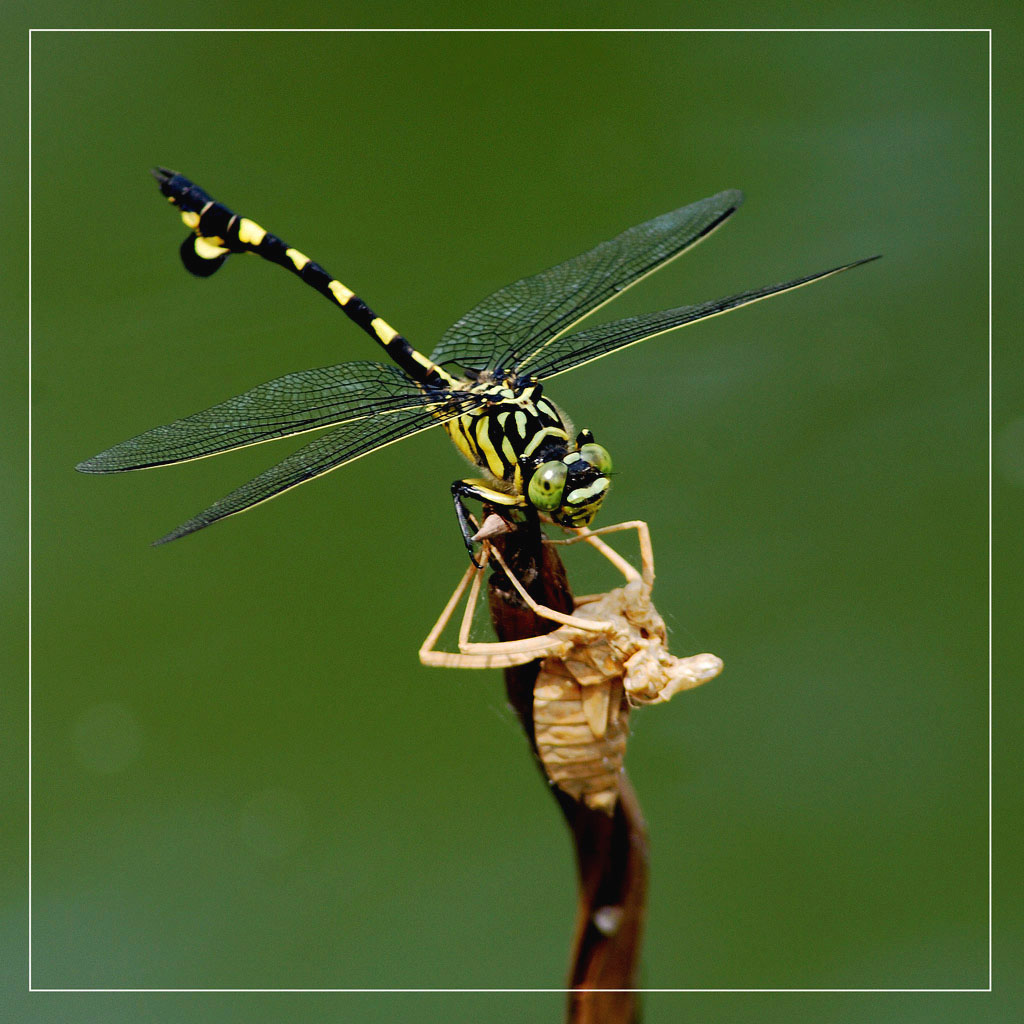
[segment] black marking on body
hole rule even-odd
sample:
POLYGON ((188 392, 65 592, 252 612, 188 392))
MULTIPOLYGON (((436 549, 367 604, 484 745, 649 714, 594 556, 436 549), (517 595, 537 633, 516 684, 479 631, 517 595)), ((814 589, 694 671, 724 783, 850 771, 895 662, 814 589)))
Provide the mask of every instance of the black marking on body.
POLYGON ((542 396, 540 386, 532 382, 522 383, 511 381, 497 382, 483 380, 476 382, 465 382, 464 389, 487 399, 483 405, 469 411, 446 425, 450 436, 465 456, 477 466, 515 490, 522 485, 520 461, 534 442, 531 457, 541 451, 548 453, 554 448, 564 452, 570 447, 568 425, 555 406, 542 396), (543 434, 543 443, 538 445, 535 440, 543 434), (514 457, 510 459, 508 448, 514 457))

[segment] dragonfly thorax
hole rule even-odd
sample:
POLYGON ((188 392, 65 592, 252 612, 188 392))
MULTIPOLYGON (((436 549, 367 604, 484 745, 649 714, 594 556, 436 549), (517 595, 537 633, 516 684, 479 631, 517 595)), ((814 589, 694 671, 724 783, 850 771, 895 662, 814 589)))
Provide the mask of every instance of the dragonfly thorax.
POLYGON ((610 460, 606 451, 594 443, 590 431, 582 431, 573 441, 569 419, 543 393, 542 385, 535 380, 502 375, 501 379, 482 373, 464 388, 484 401, 444 425, 460 452, 489 475, 493 483, 507 493, 516 495, 560 524, 573 527, 585 526, 593 519, 608 487, 610 460))
POLYGON ((541 384, 531 381, 494 381, 483 378, 464 385, 463 390, 483 400, 444 424, 450 437, 465 457, 483 470, 506 490, 522 494, 523 479, 522 472, 523 460, 530 460, 546 445, 553 443, 568 451, 570 425, 561 411, 544 396, 541 384))

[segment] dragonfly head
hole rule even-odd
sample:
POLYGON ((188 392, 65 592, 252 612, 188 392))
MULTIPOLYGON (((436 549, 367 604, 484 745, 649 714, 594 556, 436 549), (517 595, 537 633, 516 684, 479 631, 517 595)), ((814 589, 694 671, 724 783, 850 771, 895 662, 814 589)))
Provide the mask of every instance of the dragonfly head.
POLYGON ((595 516, 608 490, 612 465, 611 458, 606 449, 594 442, 592 434, 587 430, 582 430, 577 438, 575 449, 566 453, 560 458, 541 463, 530 478, 527 489, 527 497, 538 510, 548 513, 553 521, 563 526, 577 528, 588 526, 595 516))

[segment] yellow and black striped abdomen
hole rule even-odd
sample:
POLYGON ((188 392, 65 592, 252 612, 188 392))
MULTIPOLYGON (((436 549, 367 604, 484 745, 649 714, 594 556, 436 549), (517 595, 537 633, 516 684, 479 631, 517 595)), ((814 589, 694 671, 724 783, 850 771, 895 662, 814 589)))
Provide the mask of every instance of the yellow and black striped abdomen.
POLYGON ((152 171, 165 197, 180 210, 182 220, 192 233, 185 239, 180 251, 183 263, 192 274, 202 277, 211 276, 232 253, 252 253, 293 273, 339 308, 387 352, 390 357, 416 382, 449 385, 455 382, 427 357, 413 348, 407 339, 380 317, 356 294, 303 253, 248 218, 240 217, 185 177, 162 167, 152 171))
POLYGON ((522 492, 522 477, 519 459, 533 455, 547 439, 566 446, 569 439, 569 425, 559 410, 541 394, 541 387, 536 384, 515 388, 488 383, 475 383, 466 390, 487 396, 485 403, 444 424, 451 439, 466 458, 517 494, 522 492))

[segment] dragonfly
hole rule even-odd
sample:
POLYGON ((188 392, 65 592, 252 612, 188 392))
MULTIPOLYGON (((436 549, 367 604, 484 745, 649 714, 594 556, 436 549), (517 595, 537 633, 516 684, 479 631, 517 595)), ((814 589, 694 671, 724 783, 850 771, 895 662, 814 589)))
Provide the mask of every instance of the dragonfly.
POLYGON ((402 439, 439 425, 481 475, 452 482, 451 493, 461 534, 474 565, 475 525, 465 500, 484 502, 509 517, 538 517, 572 530, 589 527, 608 492, 613 459, 588 428, 574 433, 569 419, 544 391, 550 379, 639 342, 818 281, 878 258, 873 256, 802 277, 699 304, 638 315, 578 329, 582 320, 710 235, 737 211, 744 198, 739 190, 726 190, 639 224, 577 256, 498 290, 464 314, 444 333, 428 357, 323 267, 249 218, 241 217, 182 175, 161 166, 150 172, 189 230, 179 252, 187 271, 204 278, 218 271, 231 255, 252 253, 291 272, 338 307, 382 348, 392 362, 354 361, 286 374, 205 410, 136 435, 78 464, 84 473, 114 473, 179 463, 289 436, 317 432, 317 437, 154 542, 162 544, 191 534, 402 439))

